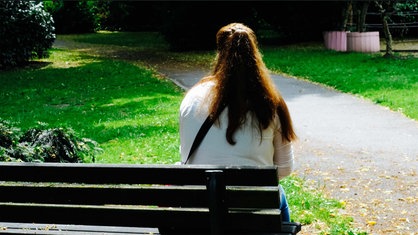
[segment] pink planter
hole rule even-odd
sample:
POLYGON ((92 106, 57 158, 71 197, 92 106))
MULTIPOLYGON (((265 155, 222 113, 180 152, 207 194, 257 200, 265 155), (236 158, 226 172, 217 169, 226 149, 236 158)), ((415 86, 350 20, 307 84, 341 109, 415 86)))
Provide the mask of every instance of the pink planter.
POLYGON ((325 47, 328 49, 330 49, 338 51, 346 51, 347 49, 347 32, 343 31, 327 31, 323 33, 324 37, 325 47))
POLYGON ((368 52, 379 52, 380 50, 380 42, 379 33, 378 31, 375 31, 371 32, 351 32, 347 33, 347 51, 368 52))

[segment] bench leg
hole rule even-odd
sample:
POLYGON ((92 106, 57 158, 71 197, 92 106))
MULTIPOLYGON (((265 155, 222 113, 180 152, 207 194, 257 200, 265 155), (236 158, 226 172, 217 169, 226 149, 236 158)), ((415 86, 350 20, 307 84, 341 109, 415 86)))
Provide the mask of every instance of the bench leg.
POLYGON ((210 222, 211 235, 220 235, 224 234, 225 230, 225 226, 224 226, 226 210, 225 205, 225 184, 224 180, 223 171, 219 170, 206 170, 207 176, 207 187, 209 195, 209 200, 210 222))

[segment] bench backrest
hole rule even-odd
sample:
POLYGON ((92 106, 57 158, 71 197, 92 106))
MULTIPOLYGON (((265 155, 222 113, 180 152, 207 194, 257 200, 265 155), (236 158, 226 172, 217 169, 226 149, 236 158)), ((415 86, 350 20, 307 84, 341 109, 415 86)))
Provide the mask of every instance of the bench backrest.
POLYGON ((211 231, 212 234, 220 234, 230 231, 262 231, 269 232, 281 230, 281 218, 279 209, 279 198, 277 174, 277 168, 272 166, 259 167, 241 166, 169 165, 102 164, 48 163, 12 163, 0 162, 0 221, 9 222, 17 222, 96 225, 142 227, 157 227, 167 230, 211 231))

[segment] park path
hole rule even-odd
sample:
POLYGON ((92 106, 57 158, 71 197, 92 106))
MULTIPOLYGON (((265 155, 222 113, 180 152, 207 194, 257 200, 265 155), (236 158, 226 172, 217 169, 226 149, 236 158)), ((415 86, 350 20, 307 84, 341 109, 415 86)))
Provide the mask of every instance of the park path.
MULTIPOLYGON (((296 167, 295 174, 307 180, 308 185, 314 188, 322 190, 327 196, 346 202, 346 209, 342 212, 354 217, 354 227, 372 234, 418 234, 418 193, 417 189, 418 177, 418 122, 412 120, 399 113, 374 104, 366 100, 306 81, 272 74, 275 83, 287 102, 300 140, 295 143, 296 167)), ((158 66, 157 70, 183 88, 187 90, 209 71, 201 68, 192 68, 180 69, 167 66, 158 66)), ((309 228, 305 227, 303 234, 312 234, 319 233, 321 225, 313 223, 309 228)))
MULTIPOLYGON (((275 83, 287 102, 294 122, 299 139, 295 144, 296 165, 294 174, 305 179, 308 187, 320 190, 328 196, 346 202, 346 209, 341 211, 354 218, 353 227, 370 234, 405 235, 418 235, 418 123, 397 112, 392 111, 355 96, 341 93, 329 88, 303 80, 272 74, 275 83)), ((146 54, 142 55, 126 47, 107 49, 101 47, 93 48, 91 44, 70 44, 57 40, 53 47, 68 48, 102 56, 110 56, 115 59, 124 59, 139 65, 146 65, 186 90, 210 71, 208 67, 173 64, 146 54)), ((314 223, 303 227, 301 234, 320 234, 322 224, 314 223)))

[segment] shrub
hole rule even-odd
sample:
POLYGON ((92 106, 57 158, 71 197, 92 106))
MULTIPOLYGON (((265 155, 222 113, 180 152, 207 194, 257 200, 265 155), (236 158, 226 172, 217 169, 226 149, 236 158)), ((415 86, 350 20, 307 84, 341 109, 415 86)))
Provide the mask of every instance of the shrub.
POLYGON ((76 162, 95 161, 94 156, 97 152, 101 150, 96 142, 90 139, 77 137, 73 130, 69 128, 43 128, 39 127, 30 129, 22 134, 19 128, 11 127, 11 123, 0 119, 0 161, 13 161, 36 162, 76 162))
POLYGON ((20 129, 15 127, 12 127, 11 123, 8 121, 0 119, 0 147, 6 148, 10 148, 11 147, 17 143, 19 139, 18 133, 20 132, 20 129))
POLYGON ((99 18, 96 14, 98 8, 98 4, 103 1, 80 0, 74 1, 67 1, 61 0, 56 2, 58 3, 55 8, 51 9, 55 23, 56 33, 61 34, 89 33, 93 33, 97 30, 99 26, 98 24, 99 18))
POLYGON ((20 0, 15 0, 11 1, 0 1, 0 68, 13 67, 21 65, 36 57, 41 58, 48 56, 47 51, 52 45, 55 39, 54 29, 52 16, 44 10, 42 2, 36 4, 32 1, 20 0))

